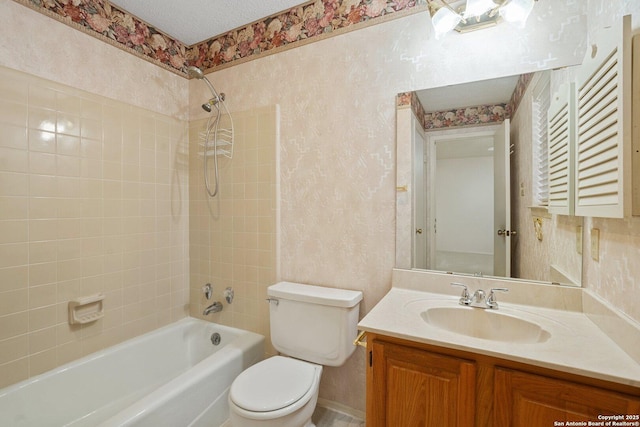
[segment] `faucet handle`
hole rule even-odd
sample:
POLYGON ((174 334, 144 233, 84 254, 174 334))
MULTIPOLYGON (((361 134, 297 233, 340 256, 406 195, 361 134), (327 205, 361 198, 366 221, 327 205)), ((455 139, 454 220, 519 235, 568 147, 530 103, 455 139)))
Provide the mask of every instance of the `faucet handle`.
POLYGON ((449 284, 452 286, 456 286, 461 287, 463 288, 460 300, 460 304, 465 305, 469 305, 472 301, 469 293, 467 285, 461 283, 453 282, 449 284))
POLYGON ((486 303, 487 307, 491 308, 492 309, 496 309, 498 308, 498 304, 497 299, 495 295, 495 292, 507 292, 510 290, 507 288, 491 288, 490 291, 489 295, 487 298, 486 303))
POLYGON ((208 300, 211 298, 213 290, 212 291, 212 287, 210 283, 208 283, 204 286, 203 286, 202 290, 207 300, 208 300))

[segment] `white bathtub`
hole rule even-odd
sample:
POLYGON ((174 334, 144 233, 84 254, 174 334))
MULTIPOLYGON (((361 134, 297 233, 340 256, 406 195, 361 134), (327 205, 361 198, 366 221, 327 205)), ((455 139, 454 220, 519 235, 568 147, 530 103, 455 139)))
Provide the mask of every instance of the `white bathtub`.
POLYGON ((0 426, 56 426, 164 426, 171 427, 194 426, 220 426, 228 417, 227 397, 229 388, 234 378, 243 370, 262 359, 264 351, 264 336, 191 318, 187 318, 157 330, 96 353, 33 378, 0 390, 0 426), (211 344, 212 333, 220 333, 220 345, 211 344))

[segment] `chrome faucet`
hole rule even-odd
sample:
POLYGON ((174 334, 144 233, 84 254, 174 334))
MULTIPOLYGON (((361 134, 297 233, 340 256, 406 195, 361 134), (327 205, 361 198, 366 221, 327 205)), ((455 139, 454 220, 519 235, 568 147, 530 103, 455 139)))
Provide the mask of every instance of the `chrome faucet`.
POLYGON ((453 282, 449 284, 452 286, 456 286, 463 287, 463 289, 460 300, 459 301, 460 305, 465 305, 467 306, 471 304, 472 300, 472 299, 468 291, 468 288, 465 284, 453 282))
POLYGON ((205 308, 204 312, 203 310, 203 315, 207 315, 211 313, 216 313, 222 311, 223 307, 222 303, 218 301, 216 301, 212 303, 212 304, 205 308))
POLYGON ((483 290, 479 289, 474 292, 472 299, 472 306, 476 306, 481 305, 484 303, 485 299, 485 293, 483 290))
POLYGON ((498 308, 498 303, 495 294, 496 291, 504 292, 508 292, 508 288, 492 288, 486 301, 487 308, 496 309, 498 308))
POLYGON ((476 290, 472 296, 470 294, 467 286, 461 283, 455 283, 455 282, 450 285, 462 287, 463 289, 459 302, 460 305, 481 308, 498 309, 498 304, 495 292, 499 291, 504 292, 508 292, 508 288, 491 288, 487 298, 485 291, 481 289, 476 290))

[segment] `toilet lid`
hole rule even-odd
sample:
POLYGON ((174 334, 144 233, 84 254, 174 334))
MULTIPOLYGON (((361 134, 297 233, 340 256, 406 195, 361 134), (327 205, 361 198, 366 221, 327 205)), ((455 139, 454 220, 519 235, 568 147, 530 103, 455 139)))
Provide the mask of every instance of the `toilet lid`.
POLYGON ((303 397, 312 386, 314 381, 315 365, 305 362, 281 356, 275 356, 256 364, 241 373, 233 382, 230 392, 230 397, 235 404, 246 410, 254 412, 263 412, 274 411, 291 405, 303 397))

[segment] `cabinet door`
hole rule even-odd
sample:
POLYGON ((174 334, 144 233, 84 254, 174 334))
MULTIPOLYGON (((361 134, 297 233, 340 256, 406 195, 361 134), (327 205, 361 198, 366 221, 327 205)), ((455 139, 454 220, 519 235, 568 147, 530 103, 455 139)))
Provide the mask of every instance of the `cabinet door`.
POLYGON ((557 214, 574 215, 574 178, 573 174, 575 142, 575 101, 576 91, 575 84, 571 83, 566 85, 561 85, 558 90, 552 97, 548 111, 548 181, 549 191, 548 212, 557 214))
POLYGON ((605 390, 556 379, 500 368, 496 368, 495 373, 494 408, 494 425, 515 427, 552 426, 569 421, 598 421, 598 415, 614 415, 636 414, 640 413, 640 400, 633 397, 605 390))
POLYGON ((622 218, 630 213, 631 197, 631 45, 630 16, 625 16, 620 23, 599 30, 593 37, 594 42, 577 72, 577 144, 575 178, 575 215, 580 216, 622 218))
POLYGON ((409 347, 374 340, 371 347, 372 355, 372 362, 368 373, 371 377, 367 413, 367 427, 412 427, 431 426, 464 427, 473 426, 475 413, 475 363, 465 360, 433 353, 409 347))

